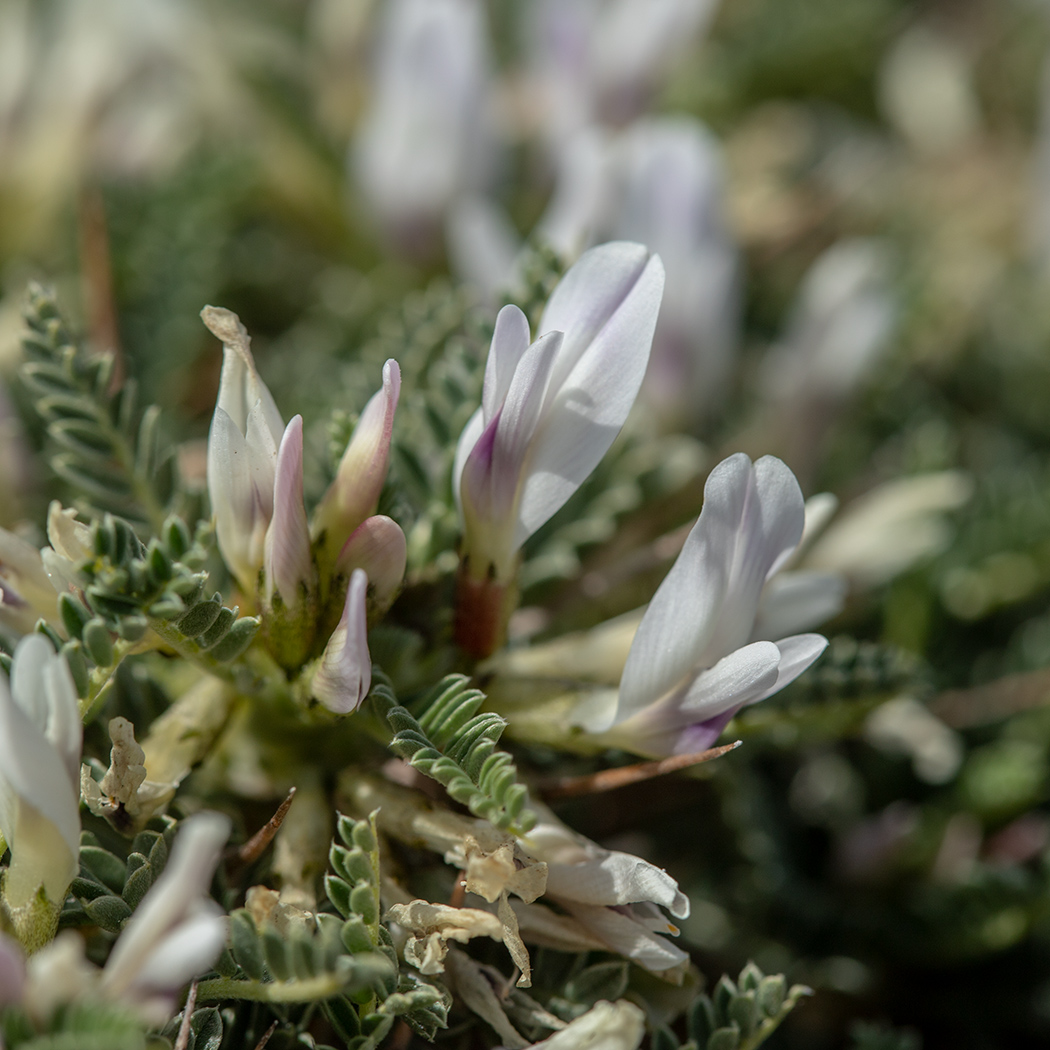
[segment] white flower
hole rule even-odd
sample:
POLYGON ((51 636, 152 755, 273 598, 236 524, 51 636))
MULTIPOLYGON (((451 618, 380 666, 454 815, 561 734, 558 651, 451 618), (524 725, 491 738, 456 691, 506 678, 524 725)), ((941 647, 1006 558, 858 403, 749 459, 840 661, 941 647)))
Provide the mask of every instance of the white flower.
POLYGON ((812 264, 803 281, 784 341, 772 350, 763 365, 762 382, 768 398, 775 403, 837 402, 852 392, 887 347, 897 318, 897 306, 889 288, 890 260, 887 245, 875 240, 855 239, 835 243, 812 264))
POLYGON ((638 857, 620 851, 606 850, 568 828, 546 809, 539 808, 540 822, 521 840, 529 855, 547 863, 546 897, 552 899, 602 945, 653 972, 666 972, 688 961, 688 955, 661 935, 678 935, 678 928, 664 916, 661 907, 680 920, 689 916, 690 901, 666 871, 638 857))
POLYGON ((231 828, 229 818, 219 813, 203 812, 187 819, 181 826, 164 871, 145 896, 114 945, 103 970, 99 990, 107 999, 132 1004, 163 1021, 171 1013, 177 993, 191 980, 207 971, 220 953, 226 938, 226 919, 222 908, 207 893, 231 828))
POLYGON ((484 110, 489 97, 487 39, 483 5, 476 0, 396 0, 386 6, 378 51, 371 104, 362 121, 352 151, 353 168, 367 201, 391 231, 409 237, 430 232, 419 227, 432 227, 458 193, 484 180, 491 150, 484 110))
POLYGON ((621 123, 641 113, 675 61, 687 52, 716 9, 718 0, 542 0, 523 6, 534 89, 540 109, 538 116, 546 138, 557 149, 569 143, 582 126, 601 118, 621 123))
POLYGON ((623 425, 644 376, 663 285, 663 265, 641 245, 622 242, 604 245, 587 252, 560 281, 543 312, 537 340, 530 345, 529 326, 524 314, 514 306, 505 307, 498 316, 486 367, 482 405, 466 426, 458 442, 453 478, 464 528, 463 561, 466 579, 483 584, 490 579, 504 585, 513 581, 518 551, 526 539, 559 509, 597 465, 623 425))
POLYGON ((646 1031, 644 1012, 636 1005, 626 1000, 618 1000, 615 1004, 601 999, 586 1012, 546 1039, 532 1045, 543 1050, 628 1050, 635 1050, 641 1043, 646 1031))
POLYGON ((740 318, 739 258, 726 213, 721 152, 716 139, 697 121, 683 116, 640 120, 622 134, 616 144, 617 203, 608 234, 645 243, 660 255, 668 275, 643 394, 660 409, 691 425, 723 398, 730 374, 740 318))
POLYGON ((638 753, 657 755, 698 752, 710 746, 740 707, 760 701, 790 683, 818 657, 828 642, 818 634, 798 634, 772 641, 755 639, 756 621, 766 584, 793 552, 803 535, 804 505, 796 479, 782 462, 767 455, 754 464, 742 453, 721 462, 708 478, 702 512, 676 562, 649 605, 631 645, 613 712, 607 702, 598 710, 581 710, 580 721, 592 731, 608 730, 607 737, 638 753))
POLYGON ((78 868, 80 824, 79 817, 79 775, 82 733, 75 688, 65 661, 41 634, 24 636, 15 650, 10 685, 0 677, 0 828, 11 850, 11 863, 3 879, 3 903, 12 915, 21 940, 31 950, 53 937, 56 918, 78 868), (39 914, 33 913, 41 889, 48 908, 39 914))

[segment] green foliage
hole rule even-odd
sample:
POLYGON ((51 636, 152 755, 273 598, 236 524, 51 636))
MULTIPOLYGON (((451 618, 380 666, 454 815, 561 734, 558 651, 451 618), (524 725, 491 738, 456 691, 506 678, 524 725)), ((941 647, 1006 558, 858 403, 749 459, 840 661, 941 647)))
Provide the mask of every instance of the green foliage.
POLYGON ((700 994, 686 1012, 687 1042, 681 1043, 669 1028, 658 1029, 653 1038, 654 1050, 676 1050, 680 1047, 692 1050, 753 1050, 764 1043, 804 996, 812 994, 810 989, 802 985, 787 986, 783 975, 766 975, 752 961, 743 968, 735 982, 726 975, 722 976, 711 995, 700 994))
POLYGON ((163 1044, 148 1040, 140 1020, 131 1013, 98 1000, 88 1000, 60 1006, 46 1024, 39 1027, 19 1010, 11 1007, 0 1010, 0 1041, 10 1050, 153 1050, 163 1044))
POLYGON ((850 1033, 852 1040, 851 1050, 921 1050, 922 1040, 918 1033, 910 1029, 900 1029, 884 1024, 869 1022, 857 1022, 851 1028, 850 1033))
POLYGON ((374 687, 369 697, 395 733, 390 748, 421 772, 442 784, 452 798, 495 826, 517 834, 524 834, 535 825, 535 815, 527 808, 528 794, 525 786, 517 782, 517 772, 510 755, 496 748, 506 724, 503 718, 491 712, 478 713, 485 700, 484 692, 469 687, 469 679, 462 675, 448 675, 413 706, 420 712, 418 719, 397 702, 389 685, 383 681, 374 687))
POLYGON ((177 829, 177 823, 168 817, 164 831, 144 830, 135 835, 125 858, 107 850, 91 832, 82 832, 78 874, 70 889, 71 898, 63 911, 60 922, 65 926, 93 925, 112 933, 119 933, 166 865, 170 847, 177 829))
POLYGON ((64 594, 61 604, 62 619, 73 641, 80 643, 82 652, 107 673, 114 663, 114 636, 129 643, 138 642, 149 628, 184 655, 212 669, 238 658, 251 643, 260 625, 255 617, 238 617, 236 608, 226 608, 219 593, 204 597, 209 574, 201 569, 206 553, 199 539, 193 540, 185 523, 173 515, 164 522, 159 535, 144 545, 129 524, 107 513, 92 526, 91 540, 95 556, 78 567, 84 581, 83 600, 64 594))
MULTIPOLYGON (((222 1042, 224 1027, 220 1012, 215 1007, 206 1007, 194 1011, 190 1020, 189 1037, 185 1050, 219 1050, 222 1042)), ((184 1012, 178 1014, 169 1022, 163 1034, 174 1042, 180 1029, 184 1012)))
POLYGON ((26 358, 21 375, 34 407, 46 427, 50 445, 49 461, 53 471, 70 486, 84 510, 96 517, 107 511, 120 514, 143 530, 159 530, 174 490, 173 465, 159 434, 159 410, 153 405, 140 413, 136 405, 134 381, 129 380, 114 388, 115 361, 112 354, 90 355, 75 343, 62 319, 53 293, 33 283, 28 290, 24 313, 28 330, 23 341, 26 358))

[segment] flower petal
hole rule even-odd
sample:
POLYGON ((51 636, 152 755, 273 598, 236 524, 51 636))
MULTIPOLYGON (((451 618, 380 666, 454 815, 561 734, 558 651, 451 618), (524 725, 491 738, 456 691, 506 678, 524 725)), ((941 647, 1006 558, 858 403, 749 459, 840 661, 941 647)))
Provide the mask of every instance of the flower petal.
POLYGON ((276 589, 288 609, 295 609, 302 600, 302 588, 313 580, 313 567, 309 530, 303 495, 303 430, 302 417, 297 415, 289 423, 285 430, 277 456, 273 494, 274 513, 267 530, 264 554, 268 592, 276 589))
POLYGON ((118 938, 105 965, 102 979, 103 987, 110 995, 118 995, 137 983, 140 973, 149 963, 158 946, 174 930, 189 919, 195 919, 206 904, 208 889, 231 829, 230 818, 216 812, 204 811, 187 819, 181 826, 164 871, 148 892, 118 938))
POLYGON ((336 476, 317 509, 312 530, 315 539, 324 532, 327 555, 333 559, 352 532, 368 517, 375 513, 387 474, 394 419, 401 390, 400 368, 394 359, 387 359, 382 374, 383 387, 371 397, 363 410, 338 467, 336 476))
POLYGON ((482 405, 485 420, 490 421, 504 402, 519 362, 530 346, 530 334, 528 320, 524 313, 515 305, 507 305, 500 310, 497 316, 486 365, 483 390, 482 405))
POLYGON ((367 644, 366 596, 368 584, 367 574, 361 569, 355 569, 350 577, 342 619, 327 644, 313 683, 314 696, 329 709, 337 713, 348 713, 358 708, 366 696, 371 684, 371 661, 367 644))
POLYGON ((750 699, 747 703, 755 703, 779 691, 792 682, 815 662, 827 647, 828 641, 824 636, 817 634, 801 634, 778 640, 776 644, 781 654, 776 682, 767 691, 750 699))
POLYGON ((810 571, 780 572, 769 579, 763 592, 752 634, 753 639, 771 639, 816 626, 838 614, 843 608, 847 586, 845 578, 837 573, 810 571))
MULTIPOLYGON (((663 972, 689 960, 689 955, 664 938, 650 931, 628 913, 612 908, 579 904, 565 900, 564 907, 611 950, 629 959, 650 972, 663 972)), ((668 922, 668 933, 674 929, 668 922)))
POLYGON ((557 898, 595 905, 620 905, 639 902, 652 902, 666 908, 679 919, 689 915, 689 900, 679 889, 676 881, 664 870, 640 858, 617 851, 609 851, 603 856, 572 864, 549 863, 547 877, 547 893, 557 898))
POLYGON ((803 498, 793 475, 781 461, 766 456, 753 465, 745 454, 737 454, 718 464, 707 480, 702 512, 679 557, 655 595, 641 623, 625 667, 620 690, 620 720, 662 698, 694 674, 743 646, 751 635, 764 582, 800 540, 804 518, 803 498))
POLYGON ((532 444, 520 500, 516 543, 517 547, 560 507, 595 468, 619 432, 635 400, 645 374, 663 288, 664 275, 661 261, 640 245, 616 242, 588 251, 558 284, 541 321, 541 332, 563 330, 564 336, 545 396, 541 421, 532 444))
POLYGON ((399 591, 404 577, 407 559, 406 538, 400 526, 389 517, 375 515, 366 519, 352 534, 341 551, 335 567, 337 573, 349 578, 357 568, 366 571, 369 587, 369 617, 377 617, 387 610, 399 591))

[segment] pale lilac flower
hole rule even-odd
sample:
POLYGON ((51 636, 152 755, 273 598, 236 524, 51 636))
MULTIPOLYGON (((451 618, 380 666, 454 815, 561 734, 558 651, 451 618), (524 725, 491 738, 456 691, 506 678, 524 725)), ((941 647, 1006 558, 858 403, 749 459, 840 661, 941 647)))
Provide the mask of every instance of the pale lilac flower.
POLYGON ((593 470, 618 434, 634 401, 645 372, 664 280, 661 261, 641 245, 619 242, 591 249, 569 270, 556 287, 541 317, 538 338, 530 344, 528 320, 516 306, 504 307, 497 319, 485 373, 482 405, 465 427, 457 446, 453 478, 464 531, 457 635, 462 646, 477 655, 486 655, 497 647, 508 610, 501 605, 505 595, 497 589, 513 584, 518 554, 523 542, 558 510, 593 470))
POLYGON ((840 401, 854 390, 889 344, 897 316, 897 305, 889 285, 891 269, 887 245, 873 239, 842 240, 825 251, 812 265, 803 280, 784 341, 771 351, 763 366, 762 381, 767 396, 772 402, 809 404, 840 401))
POLYGON ((133 1004, 163 1021, 172 1011, 177 993, 190 981, 210 969, 226 941, 226 919, 222 908, 209 895, 209 887, 231 829, 230 819, 219 813, 203 812, 187 819, 181 826, 164 871, 145 896, 114 945, 103 970, 98 990, 107 999, 133 1004))
POLYGON ((717 8, 717 0, 543 0, 523 6, 531 78, 539 112, 537 118, 548 141, 559 152, 583 126, 600 119, 621 124, 643 112, 674 62, 686 54, 717 8))
POLYGON ((493 568, 498 579, 511 579, 516 554, 525 540, 569 498, 602 458, 619 431, 636 396, 646 366, 663 284, 663 264, 642 245, 621 242, 601 246, 586 253, 558 283, 540 320, 538 339, 530 344, 528 321, 518 307, 506 306, 498 316, 486 368, 482 406, 464 428, 457 447, 454 482, 462 513, 466 551, 473 573, 481 579, 493 568))
POLYGON ((396 0, 386 6, 376 59, 372 98, 352 148, 353 167, 366 201, 404 246, 429 239, 452 201, 460 192, 478 187, 485 178, 492 149, 485 109, 490 94, 487 36, 483 5, 477 0, 396 0))
POLYGON ((367 624, 366 597, 368 578, 364 570, 356 567, 351 574, 346 594, 343 616, 328 642, 313 681, 312 694, 331 711, 343 714, 356 710, 367 696, 371 683, 371 660, 367 644, 367 624))
POLYGON ((796 549, 803 533, 804 505, 796 479, 782 462, 768 455, 754 463, 739 453, 720 463, 707 480, 703 510, 679 557, 648 607, 633 641, 622 677, 615 709, 588 710, 581 719, 591 731, 603 731, 636 753, 659 755, 696 752, 711 746, 739 708, 759 701, 780 690, 805 670, 826 647, 826 639, 816 634, 796 634, 775 641, 755 640, 756 622, 765 585, 796 549))
POLYGON ((0 828, 11 850, 11 862, 3 881, 3 902, 12 916, 21 941, 31 950, 52 937, 59 910, 78 868, 80 826, 79 813, 79 774, 82 732, 75 687, 64 659, 55 653, 49 641, 40 634, 25 636, 15 649, 10 685, 0 676, 0 828), (53 915, 31 915, 41 888, 53 915))

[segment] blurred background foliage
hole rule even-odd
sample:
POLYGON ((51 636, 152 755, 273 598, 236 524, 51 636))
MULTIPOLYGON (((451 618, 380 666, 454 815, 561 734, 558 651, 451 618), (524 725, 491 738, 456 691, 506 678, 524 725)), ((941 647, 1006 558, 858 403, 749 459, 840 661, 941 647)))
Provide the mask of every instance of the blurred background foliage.
MULTIPOLYGON (((676 553, 664 538, 699 512, 703 467, 729 451, 782 455, 811 494, 828 489, 846 503, 884 482, 932 471, 963 470, 973 482, 973 498, 953 512, 949 538, 901 574, 855 588, 845 612, 827 628, 833 646, 810 675, 737 721, 745 747, 698 772, 560 804, 562 817, 591 836, 665 864, 695 902, 682 934, 709 980, 754 961, 817 989, 768 1045, 786 1048, 1036 1047, 1050 1040, 1050 267, 1048 131, 1042 98, 1050 9, 1038 0, 723 0, 703 37, 664 62, 648 110, 703 120, 724 149, 728 219, 743 254, 743 307, 734 372, 716 406, 684 438, 668 436, 644 414, 593 481, 531 542, 524 583, 532 637, 587 625, 643 603, 676 553), (884 352, 843 397, 785 407, 761 378, 770 348, 785 337, 806 272, 825 250, 846 238, 877 236, 889 247, 898 320, 884 352)), ((197 320, 205 302, 236 310, 252 334, 261 371, 284 413, 304 412, 314 492, 332 469, 331 449, 375 386, 386 355, 401 360, 408 403, 431 403, 449 451, 477 393, 477 369, 455 373, 456 354, 480 362, 494 310, 456 285, 440 243, 404 250, 357 187, 347 152, 367 108, 382 3, 362 1, 1 0, 0 10, 0 370, 13 375, 26 279, 46 279, 92 347, 116 349, 146 401, 160 403, 188 485, 202 487, 204 438, 218 382, 220 349, 197 320)), ((41 437, 22 417, 14 384, 4 405, 0 523, 30 534, 59 485, 33 453, 41 437)), ((488 187, 524 239, 545 211, 555 180, 532 128, 521 116, 503 120, 500 161, 488 187)), ((521 12, 530 4, 491 0, 492 104, 505 115, 520 110, 521 12)), ((521 755, 523 769, 565 771, 565 761, 538 748, 521 755)), ((401 414, 402 445, 422 444, 415 413, 401 414)), ((423 497, 404 513, 422 522, 431 511, 423 497)))

